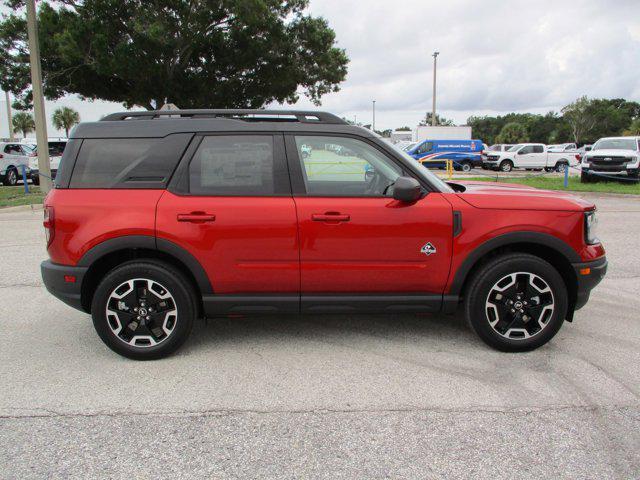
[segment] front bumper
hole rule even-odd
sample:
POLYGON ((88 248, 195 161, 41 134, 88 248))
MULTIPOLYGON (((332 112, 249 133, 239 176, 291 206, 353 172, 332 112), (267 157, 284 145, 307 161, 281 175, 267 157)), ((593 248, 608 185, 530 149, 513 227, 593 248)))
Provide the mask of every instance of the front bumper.
POLYGON ((591 290, 597 286, 604 277, 606 273, 608 265, 606 257, 602 257, 593 261, 581 263, 574 263, 573 266, 577 279, 577 292, 575 308, 577 310, 583 307, 589 299, 591 290))
POLYGON ((77 309, 84 311, 81 300, 81 291, 82 281, 89 267, 79 267, 55 264, 48 260, 41 263, 41 272, 43 281, 46 288, 50 293, 67 304, 77 309), (70 281, 73 276, 74 281, 70 281))

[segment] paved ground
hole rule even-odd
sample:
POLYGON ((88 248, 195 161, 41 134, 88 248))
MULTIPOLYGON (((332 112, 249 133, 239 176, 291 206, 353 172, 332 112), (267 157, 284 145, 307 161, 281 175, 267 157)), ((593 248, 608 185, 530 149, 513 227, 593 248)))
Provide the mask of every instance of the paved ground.
POLYGON ((600 207, 601 235, 608 249, 610 273, 572 324, 567 324, 548 346, 527 354, 502 354, 484 347, 457 317, 400 315, 373 317, 326 316, 217 321, 198 325, 186 347, 169 360, 141 363, 120 358, 107 349, 95 335, 89 317, 66 306, 47 294, 39 281, 38 264, 45 255, 39 212, 0 213, 0 477, 5 478, 162 478, 408 478, 624 478, 640 478, 640 253, 640 198, 591 196, 600 207))

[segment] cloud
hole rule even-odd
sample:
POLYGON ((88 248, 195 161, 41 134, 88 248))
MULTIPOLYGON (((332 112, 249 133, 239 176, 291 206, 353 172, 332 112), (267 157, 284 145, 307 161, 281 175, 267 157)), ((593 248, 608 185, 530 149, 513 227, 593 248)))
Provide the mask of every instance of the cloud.
MULTIPOLYGON (((351 61, 348 77, 341 90, 324 98, 323 108, 351 116, 355 114, 368 123, 371 117, 371 100, 376 99, 378 127, 394 127, 411 120, 415 124, 424 112, 431 109, 432 67, 432 52, 438 49, 438 111, 462 123, 470 113, 483 112, 496 113, 557 110, 582 95, 593 97, 622 97, 640 101, 640 19, 635 1, 608 2, 596 0, 548 1, 432 1, 416 0, 353 2, 337 0, 312 0, 310 9, 313 14, 325 16, 336 32, 339 45, 346 49, 351 61)), ((309 106, 304 100, 298 104, 309 106)))

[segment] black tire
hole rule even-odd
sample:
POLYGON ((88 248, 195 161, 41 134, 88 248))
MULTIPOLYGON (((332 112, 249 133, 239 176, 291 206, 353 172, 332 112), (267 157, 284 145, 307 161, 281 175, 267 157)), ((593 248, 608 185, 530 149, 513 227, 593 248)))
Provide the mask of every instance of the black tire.
POLYGON ((473 168, 473 166, 471 162, 469 161, 463 161, 460 167, 463 172, 470 172, 473 168))
POLYGON ((554 170, 559 173, 564 173, 565 169, 569 168, 569 164, 563 161, 559 161, 556 165, 554 170))
POLYGON ((475 273, 468 287, 465 297, 465 313, 467 320, 472 328, 486 344, 498 350, 508 352, 528 351, 538 348, 552 339, 561 327, 566 317, 568 307, 566 286, 560 274, 552 265, 538 257, 529 254, 515 253, 496 257, 475 273), (524 296, 517 297, 516 304, 520 303, 524 313, 511 314, 514 306, 509 288, 520 290, 522 278, 533 278, 536 283, 542 285, 546 284, 545 293, 539 293, 529 284, 523 288, 524 296), (510 281, 507 277, 514 275, 515 280, 513 286, 503 290, 504 294, 499 302, 496 292, 500 282, 510 281), (552 304, 551 314, 545 305, 550 297, 552 304), (497 318, 494 328, 491 324, 490 317, 495 314, 497 318), (506 329, 501 333, 497 332, 502 328, 506 329), (527 337, 521 330, 527 331, 527 337), (495 300, 490 296, 496 294, 495 300), (530 298, 531 291, 535 294, 530 298), (532 321, 537 317, 538 321, 532 321))
POLYGON ((513 168, 513 164, 514 163, 509 160, 504 160, 500 163, 499 168, 499 170, 506 173, 511 172, 513 168))
MULTIPOLYGON (((107 346, 115 352, 132 359, 141 360, 151 360, 168 356, 181 346, 189 336, 197 310, 194 288, 181 272, 170 265, 157 260, 145 259, 125 263, 111 270, 98 285, 92 301, 91 310, 95 330, 107 346), (107 318, 107 308, 111 295, 123 284, 134 279, 148 279, 165 289, 171 297, 169 301, 176 313, 172 321, 173 329, 161 340, 150 334, 160 328, 161 317, 165 319, 161 330, 165 330, 167 314, 163 311, 152 314, 152 321, 145 326, 144 320, 138 323, 134 318, 133 307, 128 307, 131 313, 120 312, 125 320, 127 314, 140 330, 141 337, 154 337, 158 344, 144 345, 132 345, 123 337, 139 335, 137 328, 133 333, 124 326, 118 316, 107 318), (115 331, 119 322, 122 333, 120 337, 115 331)), ((137 299, 129 303, 135 304, 141 300, 139 284, 133 283, 132 295, 137 299)), ((153 304, 152 292, 149 296, 150 287, 143 296, 142 300, 149 298, 149 307, 153 304)), ((144 280, 137 280, 143 284, 142 291, 144 292, 144 280)), ((128 341, 139 342, 134 337, 128 341)), ((147 306, 143 302, 138 305, 147 306)))
POLYGON ((591 183, 593 182, 593 178, 590 174, 583 172, 581 172, 581 183, 591 183))
POLYGON ((40 185, 40 178, 38 174, 32 176, 32 184, 37 186, 40 185))
POLYGON ((18 181, 18 172, 16 168, 14 167, 9 167, 6 172, 3 183, 8 186, 13 186, 17 185, 18 181))

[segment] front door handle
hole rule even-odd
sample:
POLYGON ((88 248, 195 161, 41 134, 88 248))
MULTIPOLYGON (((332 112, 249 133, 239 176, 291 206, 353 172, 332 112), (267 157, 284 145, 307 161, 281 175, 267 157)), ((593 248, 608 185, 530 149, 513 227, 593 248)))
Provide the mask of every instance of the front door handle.
POLYGON ((345 222, 350 221, 350 215, 346 214, 341 214, 338 212, 327 212, 324 214, 312 214, 311 218, 313 221, 332 222, 345 222))
POLYGON ((193 212, 189 213, 177 214, 177 221, 179 222, 202 223, 215 221, 216 216, 212 214, 208 214, 204 212, 193 212))

